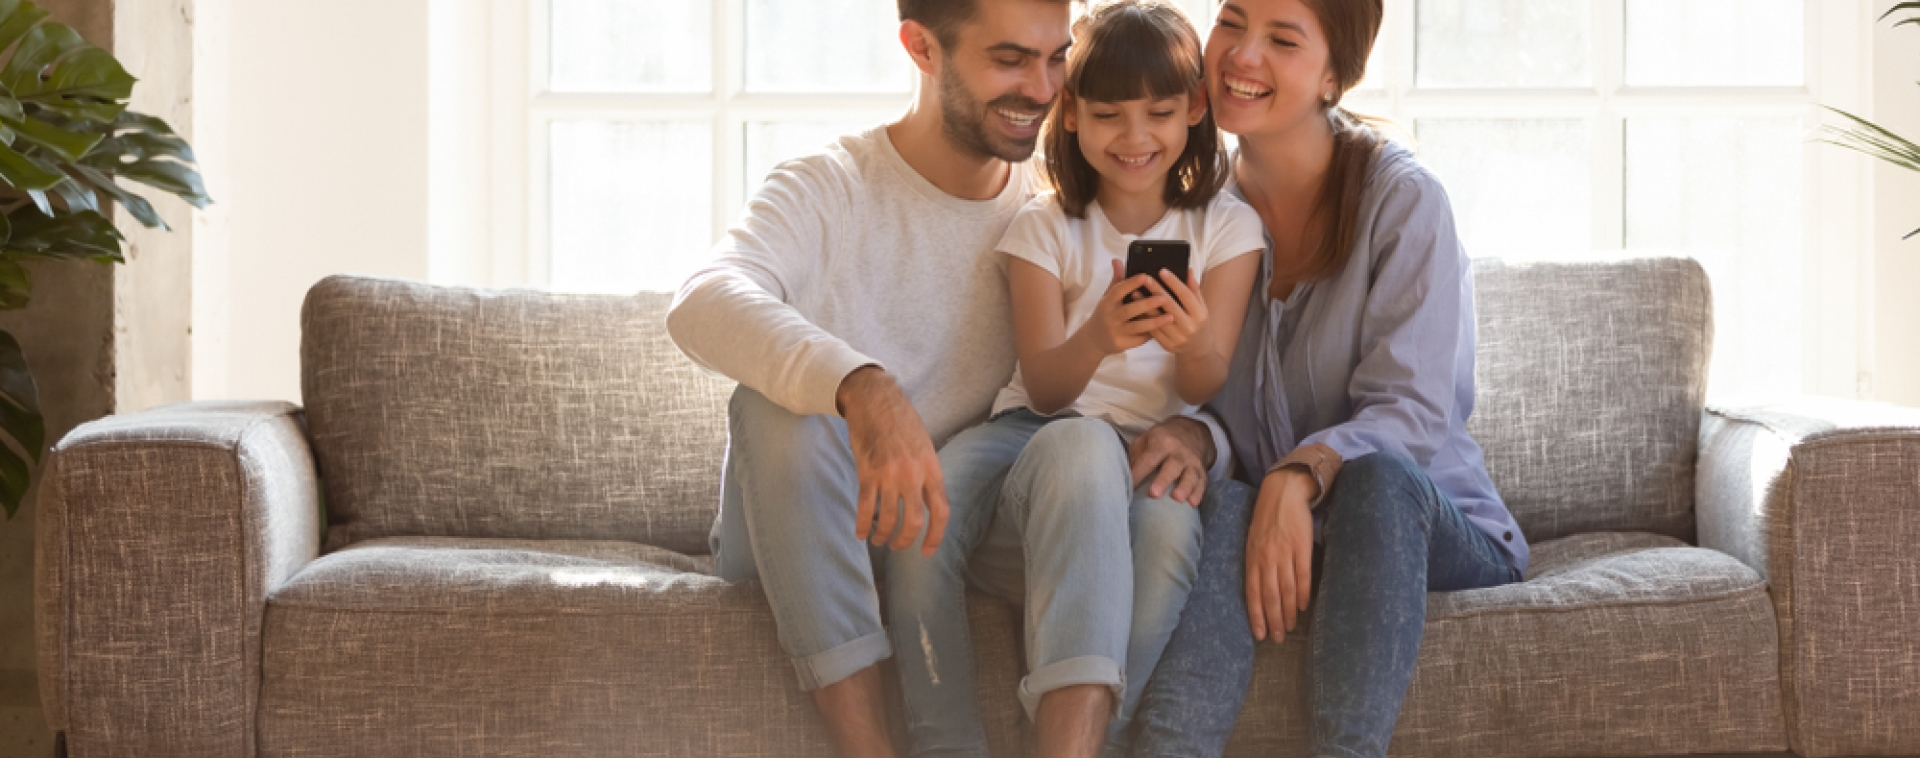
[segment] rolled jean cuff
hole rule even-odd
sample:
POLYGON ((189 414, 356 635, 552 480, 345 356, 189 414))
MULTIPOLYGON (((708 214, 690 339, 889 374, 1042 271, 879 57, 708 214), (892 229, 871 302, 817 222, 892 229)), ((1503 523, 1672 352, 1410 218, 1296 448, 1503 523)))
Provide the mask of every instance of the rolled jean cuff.
POLYGON ((838 682, 893 655, 886 631, 879 631, 815 654, 792 659, 800 687, 803 692, 810 692, 838 682))
POLYGON ((1113 717, 1118 718, 1125 690, 1124 671, 1114 660, 1103 656, 1081 656, 1052 663, 1030 673, 1020 682, 1018 696, 1030 721, 1037 720, 1037 713, 1041 700, 1047 693, 1065 687, 1079 685, 1101 685, 1109 687, 1113 694, 1113 717))

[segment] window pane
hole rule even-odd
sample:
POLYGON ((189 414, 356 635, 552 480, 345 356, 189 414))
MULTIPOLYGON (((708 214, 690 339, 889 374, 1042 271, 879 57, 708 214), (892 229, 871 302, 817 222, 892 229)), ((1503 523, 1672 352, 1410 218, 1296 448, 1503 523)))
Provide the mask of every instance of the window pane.
POLYGON ((1626 85, 1631 86, 1798 86, 1804 83, 1804 8, 1802 0, 1626 0, 1626 85))
POLYGON ((912 86, 911 63, 900 43, 898 12, 895 0, 746 0, 746 88, 753 92, 909 92, 912 86))
POLYGON ((1416 123, 1421 159, 1443 179, 1467 253, 1476 257, 1550 258, 1567 253, 1582 253, 1592 248, 1591 139, 1589 122, 1582 120, 1486 120, 1422 119, 1416 123))
POLYGON ((1627 247, 1681 252, 1699 259, 1709 274, 1714 295, 1715 330, 1709 391, 1714 395, 1781 394, 1801 391, 1803 216, 1802 203, 1804 128, 1798 118, 1634 118, 1627 122, 1627 247))
POLYGON ((1589 48, 1592 0, 1422 0, 1418 1, 1416 79, 1419 87, 1581 87, 1590 85, 1589 48))
POLYGON ((642 290, 673 291, 692 272, 712 245, 712 132, 709 122, 622 123, 599 121, 562 121, 551 124, 551 286, 555 291, 624 293, 642 290))
POLYGON ((549 89, 560 92, 704 92, 712 90, 712 0, 552 0, 549 89))
POLYGON ((877 123, 845 121, 818 122, 812 121, 790 122, 755 122, 746 124, 745 185, 749 194, 762 183, 775 166, 789 159, 818 151, 842 135, 869 128, 877 123))

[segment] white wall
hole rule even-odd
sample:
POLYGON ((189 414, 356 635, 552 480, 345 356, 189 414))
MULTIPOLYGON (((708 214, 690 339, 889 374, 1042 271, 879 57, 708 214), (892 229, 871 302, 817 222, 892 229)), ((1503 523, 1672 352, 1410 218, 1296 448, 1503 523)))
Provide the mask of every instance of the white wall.
MULTIPOLYGON (((299 400, 298 350, 300 304, 309 286, 330 273, 354 273, 424 280, 428 277, 428 0, 342 0, 289 2, 246 0, 232 3, 228 26, 230 57, 228 187, 209 188, 230 217, 225 391, 207 396, 299 400)), ((207 391, 223 383, 209 379, 195 384, 207 391)))
MULTIPOLYGON (((1875 218, 1873 226, 1874 260, 1873 395, 1876 399, 1920 407, 1920 236, 1904 241, 1899 238, 1920 226, 1920 174, 1874 162, 1875 218)), ((1873 49, 1875 71, 1873 117, 1880 125, 1920 142, 1920 27, 1909 26, 1893 28, 1891 19, 1876 26, 1873 49)), ((1875 8, 1883 10, 1888 3, 1875 2, 1875 8)))

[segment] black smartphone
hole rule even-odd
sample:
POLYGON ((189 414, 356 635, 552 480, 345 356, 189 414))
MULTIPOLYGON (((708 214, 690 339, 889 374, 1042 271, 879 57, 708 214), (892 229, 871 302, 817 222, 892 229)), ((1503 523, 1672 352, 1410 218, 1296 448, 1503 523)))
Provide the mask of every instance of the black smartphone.
MULTIPOLYGON (((1191 250, 1189 243, 1183 240, 1162 240, 1138 239, 1131 242, 1128 249, 1125 276, 1131 278, 1140 274, 1147 274, 1153 277, 1176 303, 1180 302, 1178 298, 1158 275, 1161 270, 1171 271, 1185 283, 1189 277, 1191 250)), ((1124 301, 1129 303, 1136 299, 1150 296, 1150 292, 1143 287, 1125 297, 1124 301)))

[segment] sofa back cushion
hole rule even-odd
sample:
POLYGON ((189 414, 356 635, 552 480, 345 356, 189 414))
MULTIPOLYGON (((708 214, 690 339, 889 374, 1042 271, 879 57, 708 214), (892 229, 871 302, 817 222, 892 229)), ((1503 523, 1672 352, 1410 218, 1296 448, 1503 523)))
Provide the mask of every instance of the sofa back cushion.
POLYGON ((305 301, 301 350, 303 399, 329 514, 328 550, 376 536, 425 536, 625 540, 702 554, 718 500, 718 478, 725 442, 725 405, 733 384, 691 365, 663 331, 670 295, 580 296, 443 287, 391 280, 335 275, 314 286, 305 301))
POLYGON ((1695 453, 1704 400, 1711 340, 1711 301, 1707 277, 1697 262, 1681 258, 1652 258, 1609 262, 1505 264, 1485 259, 1474 263, 1478 328, 1477 406, 1468 429, 1485 450, 1491 476, 1529 540, 1536 542, 1576 533, 1603 530, 1648 531, 1692 541, 1695 453))

